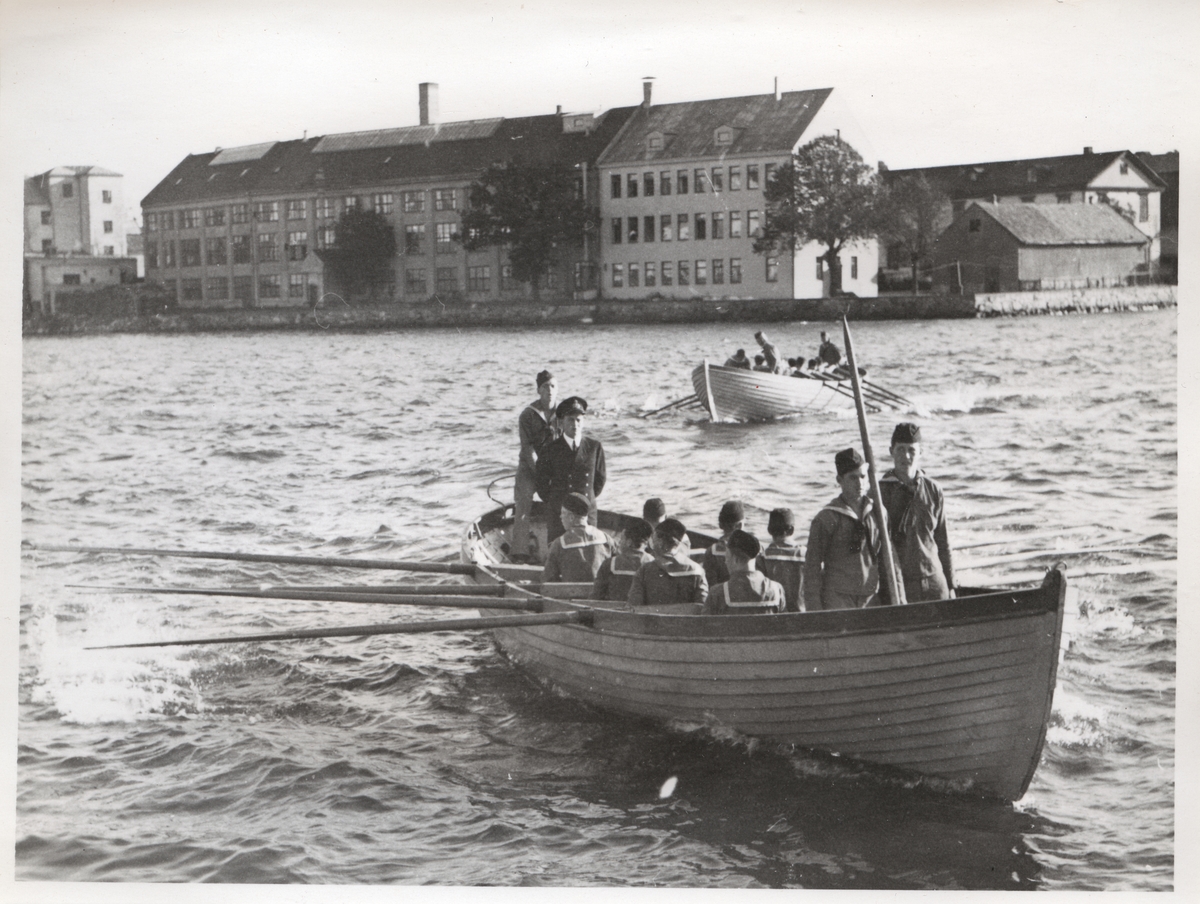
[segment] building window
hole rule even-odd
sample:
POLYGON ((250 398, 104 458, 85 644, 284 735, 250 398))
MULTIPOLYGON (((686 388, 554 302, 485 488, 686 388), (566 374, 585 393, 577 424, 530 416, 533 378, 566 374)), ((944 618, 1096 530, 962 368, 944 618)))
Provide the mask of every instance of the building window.
POLYGON ((695 263, 695 285, 707 285, 707 280, 708 276, 707 269, 707 260, 697 260, 695 263))
POLYGON ((334 246, 336 241, 336 230, 333 228, 325 228, 317 231, 318 246, 322 248, 328 248, 334 246))
POLYGON ((418 225, 405 225, 405 253, 411 255, 416 255, 424 253, 425 233, 427 227, 423 224, 418 225))
POLYGON ((719 192, 724 191, 724 167, 714 167, 711 171, 711 181, 713 192, 719 192))
POLYGON ((170 230, 174 228, 174 211, 162 211, 159 216, 159 221, 161 230, 170 230))
POLYGON ((335 217, 335 206, 332 198, 323 197, 317 199, 315 203, 315 214, 318 219, 326 219, 335 217))
POLYGON ((163 267, 176 267, 175 244, 174 240, 166 240, 162 242, 163 262, 163 267))
MULTIPOLYGON (((519 286, 518 281, 514 278, 512 264, 503 264, 501 268, 500 280, 502 290, 516 290, 519 286)), ((577 262, 576 267, 577 275, 581 278, 587 277, 580 268, 583 266, 582 262, 577 262)), ((577 288, 584 288, 584 286, 579 284, 577 280, 577 288)), ((592 288, 589 284, 588 288, 592 288)))
POLYGON ((382 215, 391 215, 394 205, 394 197, 392 193, 378 193, 373 195, 373 207, 376 212, 382 215))
POLYGON ((425 192, 421 190, 402 191, 402 204, 404 213, 412 213, 423 212, 425 208, 425 192))
POLYGON ((454 239, 457 237, 457 231, 456 224, 452 223, 439 223, 435 225, 436 232, 435 235, 435 253, 451 253, 455 251, 454 239))
POLYGON ((729 166, 729 191, 736 191, 741 190, 742 186, 742 174, 740 166, 729 166))
POLYGON ((611 226, 612 244, 619 244, 622 242, 623 230, 623 225, 621 217, 617 217, 611 219, 611 226))
POLYGON ((53 239, 49 238, 43 238, 41 244, 42 252, 45 254, 51 254, 54 250, 53 243, 53 239))
POLYGON ((222 207, 212 207, 204 209, 204 221, 206 227, 222 226, 225 222, 225 209, 222 207))
POLYGON ((145 218, 146 230, 148 232, 153 232, 158 230, 158 215, 155 213, 148 213, 145 218))
POLYGON ((306 296, 306 289, 307 283, 305 274, 290 274, 288 284, 288 297, 304 299, 306 296))
POLYGON ((694 215, 695 235, 695 240, 702 240, 707 239, 707 216, 701 212, 694 215))
POLYGON ((257 239, 258 257, 258 262, 273 262, 279 260, 278 249, 275 234, 271 233, 263 233, 258 235, 257 239))
POLYGON ((226 300, 228 297, 228 279, 225 277, 209 277, 206 281, 206 289, 207 297, 211 300, 226 300))
POLYGON ((655 217, 651 215, 644 216, 643 231, 643 242, 653 242, 655 239, 655 217))
POLYGON ((725 224, 723 212, 714 212, 712 215, 712 238, 715 240, 724 238, 725 234, 724 228, 725 224))
POLYGON ((688 170, 677 170, 677 194, 684 195, 688 193, 688 170))
POLYGON ((288 233, 287 249, 287 259, 290 261, 302 261, 306 259, 307 255, 307 231, 301 232, 292 232, 288 233))
POLYGON ((552 268, 553 269, 548 270, 544 277, 544 282, 545 288, 552 290, 556 288, 558 284, 558 275, 557 270, 552 268))
POLYGON ((427 294, 427 289, 426 270, 422 268, 417 268, 413 269, 407 269, 405 273, 405 290, 406 294, 422 296, 427 294))
POLYGON ((203 299, 201 284, 200 278, 186 278, 181 280, 181 300, 188 301, 198 301, 203 299))
POLYGON ((670 261, 663 261, 661 265, 661 282, 664 287, 673 285, 674 264, 670 261))
POLYGON ((269 202, 257 202, 254 206, 254 220, 261 222, 277 222, 279 219, 279 202, 275 201, 269 202))
POLYGON ((48 210, 44 210, 40 212, 41 225, 49 225, 51 222, 51 212, 48 210))
POLYGON ((686 286, 690 284, 690 261, 678 261, 678 285, 682 286, 686 286))
POLYGON ((635 174, 628 174, 627 179, 627 198, 636 198, 638 195, 638 176, 635 174))
POLYGON ((251 276, 235 276, 233 279, 233 294, 234 300, 246 302, 253 301, 253 284, 251 276))
POLYGON ((1056 196, 1057 203, 1061 204, 1070 203, 1072 202, 1072 194, 1069 192, 1065 193, 1058 193, 1056 196))
POLYGON ((458 291, 457 270, 453 267, 438 267, 435 272, 435 288, 438 293, 451 293, 458 291))
POLYGON ((224 237, 211 237, 206 239, 206 257, 207 263, 211 266, 225 265, 227 263, 226 246, 224 237))
POLYGON ((62 279, 62 285, 81 285, 81 274, 63 274, 62 279))
POLYGON ((1027 176, 1026 182, 1030 183, 1037 183, 1037 173, 1036 168, 1032 167, 1028 167, 1026 176, 1027 176))
POLYGON ((436 211, 454 211, 456 208, 456 189, 435 189, 433 193, 434 195, 434 207, 436 211))
POLYGON ((645 197, 652 197, 655 193, 655 178, 653 172, 648 172, 643 174, 643 193, 645 197))
POLYGON ((777 257, 766 257, 766 271, 765 278, 767 282, 773 283, 778 281, 779 262, 777 257))
POLYGON ((742 238, 742 216, 740 211, 731 211, 729 215, 730 238, 742 238))
POLYGON ((251 263, 251 257, 249 236, 245 235, 234 235, 230 239, 233 263, 237 264, 242 263, 251 263))
POLYGON ((681 213, 677 215, 677 241, 684 241, 688 240, 690 235, 689 215, 685 213, 681 213))
POLYGON ((628 283, 629 287, 640 287, 640 267, 638 263, 631 262, 628 266, 628 283))
POLYGON ((1119 171, 1121 175, 1127 175, 1129 171, 1129 165, 1127 161, 1122 161, 1119 166, 1119 171))
POLYGON ((618 288, 624 287, 624 265, 619 263, 613 263, 611 271, 611 287, 618 288))
POLYGON ((490 285, 490 266, 473 266, 468 268, 468 290, 476 292, 485 292, 489 291, 490 285))
POLYGON ((303 199, 293 199, 287 201, 287 213, 286 215, 288 220, 303 220, 307 219, 307 200, 303 199))
POLYGON ((853 280, 858 278, 858 256, 851 256, 851 260, 850 275, 853 280))
POLYGON ((197 228, 200 222, 200 213, 199 209, 186 209, 180 212, 180 229, 197 228))
POLYGON ((610 194, 612 199, 617 199, 621 198, 621 188, 622 182, 620 174, 613 174, 611 177, 611 189, 610 194))
POLYGON ((712 282, 715 286, 724 284, 724 263, 723 259, 713 259, 712 264, 712 282))
POLYGON ((751 190, 760 188, 759 171, 759 164, 748 164, 746 168, 746 188, 751 190))
POLYGON ((708 178, 706 172, 703 168, 696 168, 694 172, 694 179, 693 181, 694 193, 698 194, 703 193, 708 189, 708 178))
POLYGON ((1139 194, 1139 211, 1138 218, 1139 222, 1147 222, 1149 219, 1149 198, 1148 193, 1143 192, 1139 194))
POLYGON ((759 211, 750 209, 747 213, 747 231, 749 236, 757 238, 760 234, 759 221, 759 211))
POLYGON ((646 287, 655 287, 657 283, 656 262, 651 262, 647 261, 644 266, 644 283, 646 287))
POLYGON ((730 276, 729 280, 731 284, 740 284, 742 280, 741 258, 730 258, 730 276))
POLYGON ((664 196, 671 196, 671 175, 669 171, 664 171, 660 173, 659 184, 660 194, 664 196))
POLYGON ((112 192, 109 190, 102 190, 101 194, 102 198, 102 203, 109 204, 107 203, 112 203, 112 192))
POLYGON ((968 225, 969 232, 981 232, 981 218, 970 218, 968 225))
POLYGON ((250 212, 248 204, 233 204, 231 211, 231 222, 235 224, 245 224, 250 222, 250 212))
POLYGON ((69 198, 73 197, 73 184, 65 181, 62 185, 62 198, 69 198))
POLYGON ((672 215, 665 214, 660 217, 661 233, 661 241, 668 242, 673 240, 673 227, 674 221, 672 215))
POLYGON ((639 225, 639 218, 635 216, 628 218, 628 243, 635 243, 638 241, 639 225))
POLYGON ((113 231, 113 221, 104 220, 102 228, 104 233, 111 234, 113 231))
POLYGON ((1033 203, 1037 200, 1035 195, 1024 195, 1019 198, 1022 203, 1033 203))
MULTIPOLYGON (((147 269, 156 269, 158 266, 158 253, 157 242, 153 240, 147 240, 144 245, 144 249, 145 265, 147 269)), ((51 240, 43 240, 48 243, 51 240)))
POLYGON ((824 276, 824 258, 819 256, 816 260, 816 280, 823 280, 824 276))
POLYGON ((359 207, 359 200, 357 196, 350 195, 343 198, 343 210, 356 209, 359 207))
POLYGON ((111 245, 104 245, 103 248, 103 254, 106 256, 115 256, 115 246, 111 245))
POLYGON ((764 188, 769 185, 773 174, 776 168, 776 164, 772 163, 764 164, 763 181, 764 188))
POLYGON ((275 274, 273 275, 260 275, 258 287, 259 291, 259 298, 273 299, 282 297, 282 281, 280 275, 275 274))

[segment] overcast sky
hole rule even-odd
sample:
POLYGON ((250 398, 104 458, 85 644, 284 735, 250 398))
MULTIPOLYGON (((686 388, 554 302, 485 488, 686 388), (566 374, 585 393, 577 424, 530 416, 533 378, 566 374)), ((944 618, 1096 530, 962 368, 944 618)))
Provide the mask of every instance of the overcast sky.
POLYGON ((1185 144, 1180 130, 1193 115, 1198 2, 1108 0, 994 0, 990 2, 823 0, 814 3, 621 0, 407 2, 280 0, 105 0, 0 0, 0 110, 6 168, 28 176, 57 165, 95 164, 125 174, 126 200, 134 205, 187 154, 250 143, 417 123, 417 83, 440 83, 441 121, 594 109, 640 103, 642 76, 654 76, 656 103, 770 92, 776 75, 783 90, 834 87, 861 123, 878 158, 897 168, 1079 152, 1084 147, 1163 151, 1185 144))

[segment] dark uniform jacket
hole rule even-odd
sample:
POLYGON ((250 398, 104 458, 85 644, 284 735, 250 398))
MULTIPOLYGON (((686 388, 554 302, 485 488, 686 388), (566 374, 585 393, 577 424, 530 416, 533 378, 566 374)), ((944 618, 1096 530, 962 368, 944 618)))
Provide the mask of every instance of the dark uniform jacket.
POLYGON ((671 556, 658 556, 652 561, 641 566, 632 581, 627 600, 631 606, 655 605, 677 603, 704 603, 708 595, 708 585, 702 568, 692 561, 671 556))
POLYGON ((543 570, 543 582, 592 582, 601 566, 611 556, 611 546, 608 536, 598 528, 588 525, 574 527, 565 532, 551 543, 543 570))
POLYGON ((764 551, 759 569, 764 575, 782 585, 786 599, 786 611, 804 611, 802 595, 804 560, 802 548, 791 544, 783 544, 773 541, 764 551))
POLYGON ((704 614, 759 614, 783 611, 785 604, 784 588, 777 582, 756 571, 737 573, 726 582, 712 587, 704 609, 704 614))
POLYGON ((588 498, 590 504, 589 523, 593 525, 597 523, 596 497, 601 493, 606 481, 606 474, 604 452, 599 441, 587 436, 582 439, 577 450, 572 450, 566 438, 560 436, 544 448, 537 461, 537 492, 547 505, 548 542, 560 536, 564 530, 560 520, 560 511, 563 498, 570 493, 577 492, 588 498))
MULTIPOLYGON (((724 538, 719 538, 712 544, 706 548, 701 563, 704 570, 706 579, 711 587, 729 580, 730 574, 725 557, 727 547, 724 538)), ((756 567, 762 570, 765 561, 761 552, 756 561, 756 567)))
POLYGON ((948 541, 943 494, 939 486, 918 468, 915 477, 915 485, 911 488, 902 483, 892 468, 880 478, 880 492, 888 513, 888 525, 908 601, 913 602, 948 598, 955 581, 951 550, 948 541))
POLYGON ((879 532, 874 520, 873 506, 868 496, 864 501, 862 517, 839 495, 822 509, 814 518, 810 527, 803 580, 803 597, 806 610, 860 607, 881 602, 878 596, 880 581, 878 564, 881 547, 879 532))
POLYGON ((654 561, 654 556, 644 549, 630 552, 625 552, 614 556, 602 563, 594 581, 591 599, 621 602, 627 602, 631 585, 634 577, 641 566, 654 561))

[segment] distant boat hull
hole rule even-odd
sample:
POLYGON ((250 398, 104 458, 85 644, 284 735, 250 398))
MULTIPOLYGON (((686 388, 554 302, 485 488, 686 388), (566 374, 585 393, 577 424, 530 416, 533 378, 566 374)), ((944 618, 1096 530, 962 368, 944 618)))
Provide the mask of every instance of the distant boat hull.
MULTIPOLYGON (((570 695, 609 710, 668 721, 708 725, 867 762, 944 778, 985 795, 1014 801, 1024 794, 1040 758, 1056 680, 1066 589, 1064 572, 1054 569, 1040 588, 1016 591, 972 591, 957 599, 903 606, 769 615, 705 616, 690 606, 634 611, 566 600, 547 600, 545 612, 591 607, 592 624, 504 628, 494 631, 496 641, 516 663, 541 680, 570 695)), ((485 583, 534 577, 539 568, 508 565, 497 551, 511 517, 500 508, 475 521, 463 537, 463 559, 481 566, 478 579, 485 583)), ((628 517, 601 511, 600 526, 615 534, 628 517)), ((694 547, 713 539, 693 534, 694 547)))
POLYGON ((799 377, 714 365, 704 362, 691 373, 696 396, 714 421, 733 420, 743 421, 758 420, 853 407, 853 388, 849 379, 838 381, 799 377))

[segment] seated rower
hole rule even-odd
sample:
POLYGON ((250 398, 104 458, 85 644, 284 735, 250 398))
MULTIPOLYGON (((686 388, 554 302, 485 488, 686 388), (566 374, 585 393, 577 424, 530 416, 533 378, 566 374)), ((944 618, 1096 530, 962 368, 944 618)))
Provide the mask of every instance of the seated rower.
MULTIPOLYGON (((666 507, 662 499, 658 497, 652 497, 645 502, 643 508, 643 519, 648 522, 652 529, 656 528, 666 517, 666 507)), ((681 542, 681 551, 686 555, 690 555, 691 547, 690 541, 686 533, 681 542)), ((650 552, 654 552, 655 543, 652 535, 650 552)))
POLYGON ((744 527, 744 506, 739 500, 730 500, 723 504, 718 516, 718 525, 722 532, 721 537, 705 550, 702 563, 706 578, 710 587, 728 580, 730 576, 725 561, 726 544, 733 532, 744 527))
POLYGON ((794 514, 790 508, 775 508, 769 515, 768 528, 772 541, 764 552, 763 561, 759 568, 765 576, 781 584, 784 588, 786 601, 785 611, 804 611, 802 595, 804 561, 802 549, 791 540, 794 530, 794 514))
POLYGON ((604 532, 588 523, 590 504, 586 496, 580 493, 568 493, 562 499, 560 514, 565 531, 551 543, 542 576, 543 582, 593 582, 602 563, 611 556, 611 545, 608 537, 604 532))
POLYGON ((753 535, 743 530, 734 530, 726 545, 726 561, 730 576, 729 580, 713 587, 704 608, 704 614, 722 615, 733 614, 762 614, 782 611, 785 605, 785 592, 783 587, 757 570, 756 561, 761 552, 761 545, 753 535))
POLYGON ((759 354, 754 356, 754 365, 752 370, 758 372, 773 372, 773 368, 767 365, 765 355, 759 354))
POLYGON ((633 579, 640 567, 655 560, 648 547, 654 529, 647 521, 639 520, 624 529, 624 549, 602 563, 596 575, 590 599, 623 602, 627 602, 633 579))
POLYGON ((841 350, 829 339, 826 331, 821 331, 820 335, 821 343, 818 350, 818 357, 823 364, 831 366, 836 366, 841 362, 842 356, 841 350))
POLYGON ((724 367, 729 367, 745 369, 751 369, 751 362, 747 356, 744 349, 739 348, 734 355, 728 358, 724 363, 724 367))
POLYGON ((690 560, 680 548, 681 542, 686 535, 686 527, 678 519, 666 518, 655 530, 656 553, 654 560, 641 566, 632 580, 627 601, 631 607, 680 603, 704 603, 708 595, 708 585, 702 568, 690 560))

